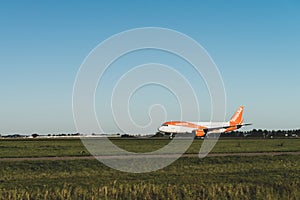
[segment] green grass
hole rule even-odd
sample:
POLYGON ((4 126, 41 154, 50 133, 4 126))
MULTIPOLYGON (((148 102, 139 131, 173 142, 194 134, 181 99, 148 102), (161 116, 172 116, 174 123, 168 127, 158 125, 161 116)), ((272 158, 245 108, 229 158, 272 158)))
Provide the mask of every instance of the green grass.
MULTIPOLYGON (((277 152, 292 151, 296 152, 300 151, 300 139, 219 139, 217 143, 211 153, 228 153, 249 152, 277 152)), ((133 140, 113 139, 113 143, 129 151, 136 152, 150 152, 158 149, 168 144, 171 140, 163 140, 159 139, 153 140, 137 139, 133 140)), ((194 140, 194 141, 186 153, 198 153, 203 142, 203 140, 194 140)))
MULTIPOLYGON (((249 152, 285 152, 289 151, 298 152, 300 151, 300 139, 222 139, 217 142, 217 143, 212 151, 212 153, 228 153, 249 152)), ((198 140, 193 143, 193 144, 186 153, 194 153, 199 151, 199 145, 200 147, 202 143, 203 142, 198 140)))
MULTIPOLYGON (((256 156, 246 157, 240 156, 218 157, 207 157, 203 159, 188 157, 181 158, 169 166, 155 172, 140 174, 125 173, 109 168, 95 160, 68 160, 52 161, 48 160, 32 161, 0 161, 0 199, 300 199, 300 156, 294 155, 284 155, 280 156, 256 156)), ((52 156, 78 156, 83 155, 82 151, 85 151, 84 155, 89 155, 79 139, 5 139, 0 141, 0 157, 29 157, 52 156)), ((300 151, 300 139, 224 139, 218 141, 212 152, 216 153, 237 152, 263 152, 286 151, 300 151)), ((136 139, 131 140, 117 139, 111 141, 124 149, 135 152, 147 152, 157 150, 170 142, 169 140, 155 139, 148 140, 136 139)), ((203 140, 195 140, 186 153, 198 153, 203 140)))
POLYGON ((77 156, 82 155, 82 151, 87 152, 82 143, 80 139, 2 139, 0 142, 0 157, 31 157, 54 156, 77 156))
MULTIPOLYGON (((53 156, 74 156, 89 155, 88 151, 84 147, 80 139, 2 139, 0 142, 0 157, 30 157, 53 156)), ((220 139, 217 143, 212 152, 213 153, 243 152, 266 152, 289 151, 300 151, 300 139, 220 139)), ((151 139, 147 140, 143 139, 112 139, 112 142, 124 149, 134 152, 150 152, 158 149, 169 143, 171 140, 157 139, 151 139)), ((198 153, 203 140, 195 140, 186 153, 198 153)))
POLYGON ((0 165, 0 199, 119 199, 300 199, 300 193, 299 189, 300 183, 300 161, 299 156, 289 155, 283 156, 267 156, 245 157, 240 156, 222 157, 208 157, 203 159, 193 158, 181 158, 168 167, 155 172, 140 174, 134 174, 121 172, 107 167, 95 160, 44 161, 26 161, 20 162, 2 161, 0 165))

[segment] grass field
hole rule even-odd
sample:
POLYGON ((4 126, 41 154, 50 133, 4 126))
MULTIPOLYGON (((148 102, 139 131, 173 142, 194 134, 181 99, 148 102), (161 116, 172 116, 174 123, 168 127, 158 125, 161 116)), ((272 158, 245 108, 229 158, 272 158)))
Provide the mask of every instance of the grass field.
MULTIPOLYGON (((0 142, 0 157, 30 157, 53 156, 75 156, 88 155, 88 152, 79 139, 7 139, 2 139, 0 142)), ((226 139, 222 140, 219 140, 211 153, 247 152, 271 152, 294 151, 300 152, 300 139, 226 139)), ((150 152, 158 149, 170 142, 170 140, 158 139, 151 139, 147 140, 143 139, 112 139, 113 143, 129 151, 136 152, 150 152)), ((195 140, 186 153, 198 153, 203 140, 195 140)))
MULTIPOLYGON (((282 155, 280 156, 250 156, 207 157, 203 159, 189 157, 181 158, 168 167, 151 173, 135 174, 122 172, 109 168, 94 159, 73 160, 61 160, 53 161, 49 160, 27 161, 0 161, 0 199, 300 199, 300 155, 282 155)), ((84 148, 79 140, 4 140, 0 140, 1 157, 44 156, 71 156, 80 155, 84 148)), ((257 152, 280 151, 300 151, 299 139, 261 140, 219 140, 213 152, 257 152)), ((113 142, 129 150, 136 151, 150 151, 158 148, 169 142, 168 140, 114 140, 113 142)), ((194 141, 188 153, 198 153, 202 140, 194 141)))
POLYGON ((155 172, 142 174, 133 174, 116 171, 105 166, 97 161, 93 160, 49 161, 1 162, 0 171, 0 199, 299 199, 300 195, 299 187, 300 185, 300 160, 298 156, 287 155, 288 156, 230 157, 218 157, 201 159, 195 158, 181 158, 171 165, 161 170, 155 172))

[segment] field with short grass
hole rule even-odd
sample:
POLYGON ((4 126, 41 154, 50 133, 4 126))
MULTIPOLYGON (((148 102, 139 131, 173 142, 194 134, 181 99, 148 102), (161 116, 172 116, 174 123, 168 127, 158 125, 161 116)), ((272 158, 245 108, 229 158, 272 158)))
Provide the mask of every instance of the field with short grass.
MULTIPOLYGON (((32 157, 55 156, 75 156, 90 155, 79 139, 0 139, 0 157, 32 157)), ((276 152, 295 151, 300 152, 300 139, 220 139, 217 143, 211 153, 222 153, 245 152, 276 152)), ((120 147, 133 152, 150 152, 158 149, 164 146, 171 141, 167 139, 111 139, 112 142, 120 147)), ((194 140, 194 141, 186 153, 198 153, 203 141, 204 140, 194 140)))
MULTIPOLYGON (((194 157, 182 157, 169 166, 155 172, 138 174, 128 173, 117 171, 108 167, 94 159, 66 160, 50 160, 20 161, 0 160, 0 199, 124 199, 271 199, 300 199, 300 155, 281 155, 277 156, 242 156, 208 157, 201 159, 194 157)), ((80 156, 85 149, 80 140, 70 139, 42 140, 43 139, 23 140, 0 140, 0 157, 30 157, 53 156, 80 156)), ((265 140, 261 139, 231 140, 219 140, 212 152, 218 153, 235 152, 255 152, 300 151, 300 139, 265 140)), ((114 139, 113 142, 121 147, 132 151, 143 152, 152 151, 161 147, 169 142, 168 140, 132 140, 114 139)), ((196 140, 191 146, 187 153, 198 153, 202 140, 196 140)))

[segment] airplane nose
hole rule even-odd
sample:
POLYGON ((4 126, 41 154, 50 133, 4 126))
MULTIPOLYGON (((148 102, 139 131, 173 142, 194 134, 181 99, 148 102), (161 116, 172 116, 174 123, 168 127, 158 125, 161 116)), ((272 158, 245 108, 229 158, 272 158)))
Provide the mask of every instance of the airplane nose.
POLYGON ((163 132, 163 127, 159 127, 158 130, 158 131, 163 132))

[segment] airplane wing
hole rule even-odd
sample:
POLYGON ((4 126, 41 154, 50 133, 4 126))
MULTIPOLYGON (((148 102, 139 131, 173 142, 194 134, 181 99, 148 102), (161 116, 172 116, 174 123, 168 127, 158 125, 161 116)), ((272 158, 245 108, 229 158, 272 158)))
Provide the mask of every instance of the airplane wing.
POLYGON ((206 128, 202 130, 205 132, 205 133, 216 130, 231 128, 236 127, 238 129, 244 126, 248 126, 253 124, 252 123, 248 123, 246 124, 240 124, 228 126, 215 127, 211 128, 206 128))

